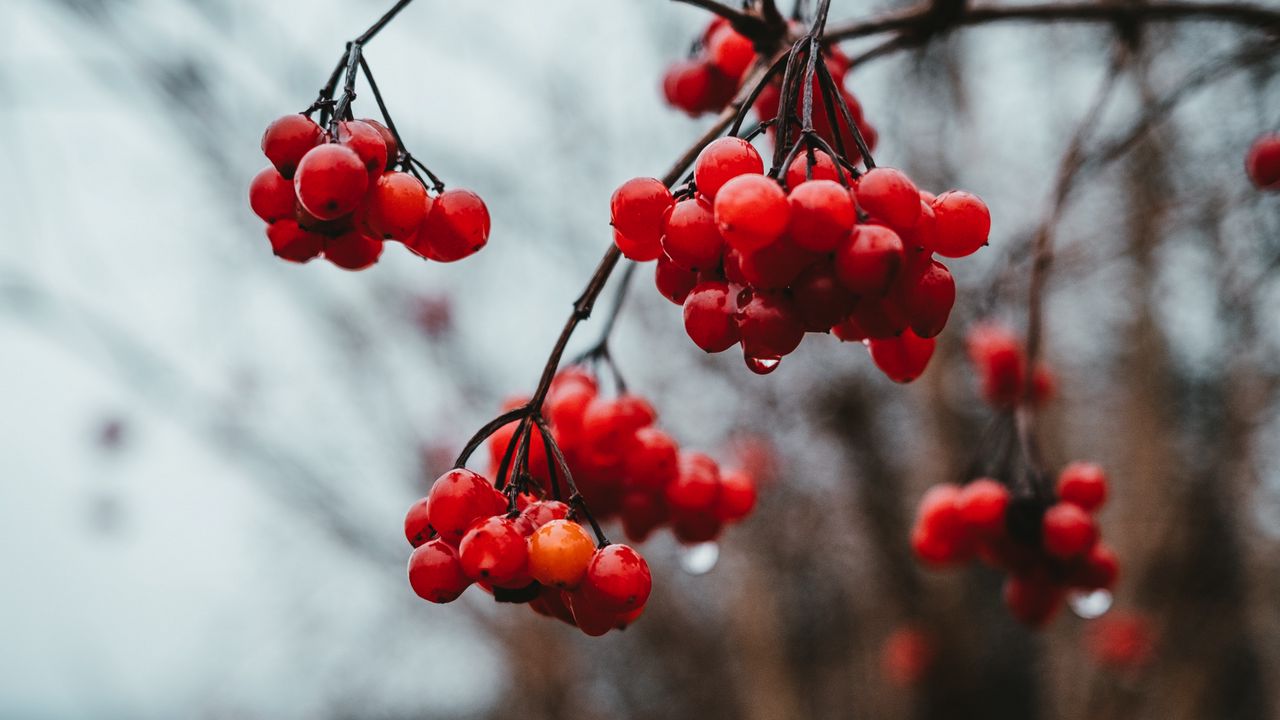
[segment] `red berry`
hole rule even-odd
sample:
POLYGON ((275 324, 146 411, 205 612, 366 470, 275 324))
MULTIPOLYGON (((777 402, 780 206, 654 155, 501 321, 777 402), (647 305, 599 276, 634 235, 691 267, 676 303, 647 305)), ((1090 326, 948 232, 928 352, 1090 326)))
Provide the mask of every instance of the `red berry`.
POLYGON ((296 200, 293 184, 286 179, 273 167, 267 167, 254 176, 249 188, 249 198, 250 206, 254 213, 269 224, 284 219, 294 219, 296 200))
POLYGON ((559 519, 547 523, 534 532, 529 540, 528 561, 530 575, 540 583, 564 589, 574 589, 580 585, 596 549, 594 541, 583 527, 577 523, 566 519, 559 519))
POLYGON ((343 145, 330 143, 315 147, 302 157, 294 177, 295 190, 300 203, 311 215, 321 220, 331 220, 352 212, 360 203, 369 184, 369 176, 359 156, 349 148, 343 145))
POLYGON ((732 27, 725 25, 716 30, 710 37, 707 43, 707 53, 712 65, 729 78, 740 79, 755 59, 756 53, 754 45, 750 39, 736 32, 732 27))
POLYGON ((834 250, 841 240, 848 236, 855 222, 855 208, 849 192, 837 182, 830 180, 809 180, 794 187, 788 197, 790 212, 789 236, 794 243, 802 248, 816 252, 826 253, 834 250))
POLYGON ((813 181, 820 180, 839 181, 840 174, 834 161, 825 151, 814 151, 814 165, 810 171, 807 152, 799 153, 789 166, 785 175, 786 185, 793 190, 808 180, 813 181))
POLYGON ((692 513, 711 510, 717 502, 720 487, 719 468, 713 459, 701 453, 682 453, 679 457, 679 470, 676 480, 668 485, 665 491, 666 499, 673 513, 692 513))
POLYGON ((1077 505, 1060 502, 1049 508, 1045 513, 1043 520, 1042 538, 1045 550, 1051 555, 1065 559, 1079 556, 1087 552, 1097 540, 1097 530, 1093 520, 1086 512, 1077 505))
POLYGON ((368 118, 362 118, 361 121, 377 130, 384 142, 388 159, 385 167, 386 171, 391 169, 398 157, 399 151, 399 147, 395 136, 389 128, 376 120, 368 118))
POLYGON ((725 137, 716 140, 706 146, 699 155, 695 163, 694 172, 694 179, 699 193, 709 201, 714 201, 720 188, 731 179, 744 174, 762 174, 764 169, 763 162, 759 154, 751 144, 741 138, 725 137))
POLYGON ((325 239, 320 235, 301 228, 297 222, 291 219, 281 219, 268 226, 266 232, 275 255, 283 259, 293 262, 304 263, 319 255, 323 249, 325 239))
POLYGON ((942 564, 964 559, 970 549, 969 536, 959 509, 960 488, 950 484, 939 484, 931 487, 922 497, 912 535, 913 548, 921 559, 934 564, 942 564))
POLYGON ((523 535, 527 536, 553 520, 564 519, 568 516, 569 507, 563 502, 552 500, 543 500, 533 502, 526 506, 516 519, 517 527, 523 535))
POLYGON ((939 255, 955 258, 970 255, 987 244, 991 223, 989 211, 981 199, 974 195, 961 191, 950 191, 940 195, 933 201, 932 206, 936 220, 936 230, 933 250, 939 255))
POLYGON ((486 205, 478 195, 468 190, 451 189, 444 192, 436 198, 420 224, 415 238, 405 244, 413 251, 429 259, 441 262, 453 262, 469 256, 486 246, 490 230, 490 218, 486 205))
POLYGON ((621 519, 626 536, 634 542, 643 542, 653 530, 667 520, 666 508, 662 497, 646 492, 629 492, 623 499, 621 510, 621 519))
POLYGON ((722 352, 737 343, 740 337, 733 294, 728 284, 721 281, 707 281, 698 284, 687 296, 684 303, 684 323, 687 334, 698 347, 709 353, 722 352))
POLYGON ((786 195, 776 181, 759 174, 743 174, 726 181, 716 194, 713 208, 715 220, 721 235, 729 245, 743 252, 759 249, 776 242, 787 229, 791 210, 786 195))
POLYGON ((754 507, 757 499, 757 490, 754 478, 743 471, 734 470, 720 473, 720 486, 715 508, 715 515, 721 522, 734 522, 746 517, 754 507))
POLYGON ((890 229, 879 225, 857 225, 848 237, 844 239, 836 250, 835 267, 837 274, 849 289, 860 296, 883 296, 891 286, 904 262, 904 249, 900 237, 890 229))
POLYGON ((856 297, 840 282, 830 261, 825 260, 811 265, 794 280, 792 288, 795 309, 806 330, 812 332, 826 332, 847 318, 856 305, 856 297))
POLYGON ((1140 615, 1129 613, 1113 613, 1105 617, 1097 619, 1088 626, 1086 638, 1086 648, 1095 661, 1103 665, 1124 668, 1140 668, 1150 661, 1155 651, 1155 634, 1147 620, 1140 615))
POLYGON ((977 325, 971 329, 967 338, 968 353, 980 376, 982 393, 987 402, 998 408, 1012 408, 1024 394, 1025 359, 1020 340, 1007 328, 990 322, 977 325))
POLYGON ((1109 589, 1115 586, 1119 573, 1119 562, 1114 552, 1107 546, 1100 542, 1096 542, 1073 571, 1071 578, 1072 585, 1089 590, 1102 589, 1109 589))
POLYGON ((871 339, 867 344, 873 361, 884 374, 895 382, 904 383, 912 382, 924 372, 935 350, 936 340, 932 338, 921 338, 909 329, 896 338, 871 339))
POLYGON ((712 508, 704 511, 673 513, 671 520, 671 529, 676 538, 680 543, 688 545, 709 542, 716 539, 722 530, 722 524, 712 508))
POLYGON ((292 179, 304 155, 323 141, 324 132, 313 120, 301 114, 292 114, 281 117, 270 124, 264 133, 261 143, 262 151, 285 179, 292 179))
POLYGON ((374 185, 367 199, 368 223, 372 231, 379 237, 387 237, 404 242, 413 238, 433 202, 422 183, 406 172, 389 172, 380 176, 374 185))
POLYGON ((746 283, 756 289, 780 290, 792 284, 800 273, 820 259, 819 255, 794 245, 785 235, 777 241, 762 248, 748 251, 740 251, 737 256, 739 272, 746 283))
POLYGON ((938 261, 931 261, 928 267, 919 273, 909 273, 904 276, 903 297, 899 305, 907 317, 912 330, 921 337, 934 337, 944 329, 955 301, 956 288, 954 279, 947 267, 938 261))
POLYGON ((617 233, 624 237, 626 241, 615 238, 624 255, 633 260, 644 261, 656 259, 661 253, 660 243, 665 215, 674 203, 670 190, 659 180, 652 178, 634 178, 622 184, 613 194, 610 202, 611 222, 617 233))
POLYGON ((406 515, 404 526, 406 538, 413 547, 417 547, 425 543, 430 535, 428 501, 425 497, 412 504, 406 515))
POLYGON ((388 161, 387 152, 388 148, 383 136, 376 128, 362 121, 353 120, 339 122, 337 138, 340 144, 347 146, 358 155, 370 177, 371 184, 386 168, 388 161))
POLYGON ((790 300, 780 292, 761 291, 753 293, 749 301, 740 306, 737 316, 741 341, 745 354, 749 357, 767 360, 776 360, 794 351, 803 338, 804 330, 790 300))
POLYGON ((591 637, 600 637, 615 628, 618 614, 609 608, 604 607, 599 599, 588 594, 585 588, 580 588, 576 591, 564 593, 575 624, 583 633, 591 637))
POLYGON ((1106 499, 1108 486, 1107 477, 1102 467, 1095 463, 1077 461, 1069 464, 1060 472, 1057 483, 1057 492, 1060 500, 1077 506, 1091 512, 1102 506, 1106 499))
POLYGON ((464 536, 459 547, 459 555, 464 573, 474 580, 484 580, 496 585, 506 584, 528 573, 528 543, 513 519, 494 515, 477 523, 464 536))
POLYGON ((710 204, 701 198, 688 198, 674 204, 665 220, 665 231, 661 240, 662 248, 671 262, 680 267, 692 271, 710 270, 718 266, 724 253, 724 241, 717 227, 710 204))
POLYGON ((859 178, 856 185, 856 195, 859 206, 874 218, 881 221, 898 230, 906 230, 915 226, 920 214, 919 190, 906 175, 897 169, 884 167, 876 167, 859 178))
POLYGON ((456 550, 438 538, 417 547, 410 556, 408 567, 408 576, 412 589, 422 598, 434 603, 448 603, 458 598, 472 582, 464 573, 456 550))
POLYGON ((683 61, 674 64, 668 68, 663 80, 664 95, 669 103, 691 115, 695 116, 707 109, 708 99, 711 94, 711 86, 713 81, 709 67, 705 62, 683 61))
POLYGON ((1005 526, 1005 515, 1010 499, 1010 494, 1007 488, 995 480, 988 478, 979 478, 969 483, 962 488, 956 499, 956 505, 961 521, 972 534, 982 537, 994 537, 1002 534, 1005 526))
POLYGON ((1006 605, 1015 619, 1032 628, 1043 627, 1060 609, 1063 598, 1063 590, 1046 578, 1036 574, 1009 577, 1005 582, 1003 593, 1006 605))
POLYGON ((597 398, 588 404, 583 417, 582 434, 583 442, 598 452, 618 459, 639 430, 652 424, 657 417, 650 403, 635 395, 623 395, 613 399, 597 398))
POLYGON ((867 338, 876 339, 889 339, 898 337, 908 329, 908 319, 893 296, 880 298, 867 296, 860 298, 857 302, 851 317, 867 338))
POLYGON ((647 563, 641 555, 628 546, 614 544, 597 550, 589 564, 583 586, 586 596, 594 603, 607 610, 617 613, 632 611, 643 606, 649 597, 651 586, 651 577, 647 563))
POLYGON ((668 484, 676 480, 678 473, 678 446, 670 436, 656 428, 646 427, 637 431, 633 442, 627 450, 624 459, 625 473, 628 487, 649 492, 662 492, 668 484))
POLYGON ((447 471, 435 481, 428 495, 428 512, 433 529, 447 542, 454 545, 460 543, 468 528, 479 519, 492 516, 504 510, 501 495, 496 493, 493 486, 479 474, 463 468, 447 471))
POLYGON ((1266 190, 1275 190, 1280 189, 1280 133, 1271 133, 1260 136, 1249 149, 1246 159, 1246 167, 1248 175, 1256 187, 1266 190))
POLYGON ((324 253, 326 258, 335 265, 344 269, 353 271, 364 269, 376 263, 383 250, 383 243, 381 239, 368 237, 356 230, 352 230, 338 237, 329 239, 325 243, 324 253))
POLYGON ((683 305, 688 295, 698 282, 698 277, 697 273, 682 268, 664 256, 657 259, 655 271, 655 284, 662 296, 678 305, 683 305))

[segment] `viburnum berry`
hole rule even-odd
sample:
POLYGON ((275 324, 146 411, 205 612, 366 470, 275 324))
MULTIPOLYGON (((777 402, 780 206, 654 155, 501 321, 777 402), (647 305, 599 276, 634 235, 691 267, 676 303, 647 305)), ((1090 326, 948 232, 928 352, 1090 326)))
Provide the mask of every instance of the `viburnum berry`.
POLYGON ((293 184, 285 178, 273 167, 266 167, 253 178, 249 188, 249 199, 251 210, 267 223, 272 223, 284 219, 294 219, 296 202, 293 184))
POLYGON ((950 191, 938 196, 932 204, 936 222, 933 251, 945 257, 956 258, 970 255, 988 243, 991 221, 987 206, 977 196, 961 191, 950 191))
POLYGON ((795 309, 806 330, 812 332, 826 332, 847 318, 853 310, 857 300, 855 295, 838 280, 832 261, 824 260, 812 264, 794 280, 791 287, 795 309))
POLYGON ((464 572, 456 549, 438 538, 420 545, 411 554, 408 565, 408 575, 410 584, 415 593, 424 599, 434 603, 448 603, 458 598, 470 585, 471 581, 464 572))
POLYGON ((663 78, 663 92, 669 103, 691 115, 695 116, 707 110, 709 97, 712 93, 713 78, 711 70, 705 62, 691 61, 680 61, 669 67, 663 78))
POLYGON ((915 273, 908 270, 903 274, 901 308, 907 317, 911 328, 918 336, 930 338, 939 334, 945 327, 956 298, 956 287, 954 278, 946 266, 937 261, 931 261, 923 271, 915 273))
POLYGON ((707 52, 711 63, 726 76, 737 79, 744 74, 756 57, 755 47, 750 39, 738 33, 730 25, 722 25, 711 34, 707 42, 707 52))
POLYGON ((853 201, 847 189, 835 181, 817 179, 803 182, 793 188, 788 197, 790 208, 790 221, 788 232, 792 242, 804 249, 822 253, 831 252, 850 232, 856 219, 853 201))
POLYGON ((478 520, 500 513, 505 509, 503 498, 488 481, 478 474, 464 468, 457 468, 447 472, 435 481, 429 493, 427 510, 433 529, 447 542, 455 546, 459 544, 470 526, 478 520))
POLYGON ((1061 501, 1073 504, 1087 511, 1096 511, 1105 502, 1107 495, 1107 477, 1102 467, 1095 463, 1077 461, 1069 464, 1061 470, 1057 483, 1057 493, 1061 501))
POLYGON ((729 179, 717 192, 713 207, 714 217, 721 235, 729 246, 744 252, 760 249, 777 241, 787 229, 790 215, 790 207, 786 195, 776 181, 760 174, 745 174, 729 179))
POLYGON ((615 240, 625 256, 635 261, 646 261, 656 259, 662 253, 661 240, 666 213, 672 208, 674 200, 668 188, 659 179, 639 177, 627 181, 616 189, 610 200, 611 222, 618 236, 615 240))
POLYGON ((1025 625, 1035 628, 1041 627, 1054 617, 1062 605, 1064 590, 1040 574, 1012 575, 1005 581, 1003 594, 1006 605, 1013 616, 1025 625))
POLYGON ((626 536, 634 542, 643 542, 653 530, 657 528, 668 519, 667 509, 664 497, 649 492, 635 491, 626 493, 623 499, 620 511, 621 519, 626 536))
POLYGON ((1045 551, 1059 558, 1072 558, 1082 555, 1092 547, 1097 538, 1097 531, 1093 520, 1085 511, 1075 504, 1061 502, 1049 508, 1044 514, 1042 535, 1045 551))
POLYGON ((857 202, 873 219, 881 221, 898 230, 904 230, 914 227, 920 215, 919 191, 906 174, 894 168, 877 167, 870 170, 859 178, 855 187, 857 202))
POLYGON ((960 491, 955 500, 956 508, 962 523, 974 535, 982 537, 993 537, 1002 534, 1004 530, 1006 513, 1010 500, 1010 494, 1007 488, 991 478, 979 478, 968 483, 960 491))
POLYGON ((464 573, 473 580, 483 580, 498 585, 509 583, 528 574, 529 547, 515 520, 500 516, 493 516, 474 524, 463 537, 459 547, 459 555, 464 573))
POLYGON ((700 453, 682 453, 679 458, 677 479, 666 486, 666 501, 674 512, 683 513, 692 513, 711 510, 716 504, 720 487, 720 482, 718 466, 710 457, 700 453))
POLYGON ((683 305, 688 295, 698 283, 698 273, 685 269, 665 257, 660 257, 656 263, 655 274, 655 285, 662 296, 678 305, 683 305))
POLYGON ((702 511, 681 513, 673 513, 671 524, 673 534, 680 543, 688 545, 703 543, 715 540, 723 530, 723 524, 717 516, 715 508, 702 511))
POLYGON ((470 190, 450 189, 438 195, 425 214, 414 238, 405 245, 421 256, 440 262, 453 262, 472 255, 486 245, 490 231, 490 218, 486 205, 480 197, 470 190))
POLYGON ((936 652, 933 641, 925 631, 917 627, 908 626, 895 629, 886 639, 881 651, 881 666, 884 673, 892 684, 901 687, 911 686, 922 680, 934 663, 936 652))
POLYGON ((878 225, 859 225, 837 246, 835 257, 835 268, 838 276, 850 290, 861 296, 883 296, 890 288, 904 262, 904 248, 900 237, 891 229, 878 225))
POLYGON ((557 519, 549 522, 536 530, 529 539, 529 571, 533 578, 542 584, 570 590, 575 589, 580 585, 596 550, 595 543, 585 529, 578 523, 565 519, 557 519))
POLYGON ((388 147, 381 133, 371 125, 359 120, 349 120, 338 123, 337 138, 339 143, 348 147, 358 155, 370 177, 371 184, 385 170, 388 162, 388 147))
POLYGON ((906 315, 899 306, 897 299, 891 296, 881 297, 863 296, 858 300, 850 317, 866 338, 875 339, 889 339, 898 337, 907 330, 909 323, 906 315))
POLYGON ((1090 656, 1098 663, 1105 666, 1128 669, 1140 668, 1148 663, 1155 653, 1156 636, 1149 622, 1143 616, 1130 612, 1113 612, 1090 623, 1086 631, 1085 646, 1090 656))
POLYGON ((1255 186, 1264 190, 1280 190, 1280 133, 1269 133, 1261 136, 1251 145, 1246 157, 1246 169, 1249 177, 1255 186))
POLYGON ((952 484, 939 484, 930 488, 922 498, 911 537, 912 548, 920 559, 932 564, 946 564, 966 559, 971 549, 963 518, 958 503, 961 489, 952 484))
POLYGON ((294 177, 295 190, 300 204, 312 215, 321 220, 331 220, 352 212, 362 200, 369 183, 369 177, 361 158, 346 145, 329 143, 314 147, 302 157, 294 177))
POLYGON ((625 452, 624 467, 629 487, 642 489, 651 492, 661 492, 667 485, 676 480, 678 473, 678 446, 672 437, 654 427, 644 427, 635 432, 634 439, 625 452))
POLYGON ((292 179, 303 157, 313 148, 323 142, 324 132, 319 125, 305 115, 297 114, 290 114, 277 119, 268 126, 262 138, 261 149, 277 170, 286 179, 292 179))
POLYGON ((936 346, 936 340, 932 338, 921 338, 908 328, 900 336, 892 338, 876 338, 868 341, 868 348, 875 365, 887 376, 896 382, 903 383, 912 382, 922 374, 930 361, 936 346))
POLYGON ((267 228, 266 233, 275 255, 283 259, 293 262, 304 263, 320 255, 324 248, 325 238, 318 234, 301 228, 297 222, 291 219, 281 219, 270 224, 267 228))
POLYGON ((735 137, 723 137, 712 142, 703 149, 696 160, 694 168, 694 181, 700 194, 713 203, 719 190, 730 180, 741 175, 748 174, 762 175, 764 168, 762 159, 754 147, 745 140, 735 137))
POLYGON ((662 249, 671 263, 690 271, 710 270, 718 266, 723 256, 725 243, 716 224, 711 205, 701 198, 686 198, 674 204, 665 218, 664 231, 661 241, 662 249))
POLYGON ((351 230, 338 237, 325 240, 324 256, 335 265, 348 270, 358 270, 366 268, 376 263, 383 249, 383 241, 379 238, 371 238, 356 230, 351 230))
POLYGON ((819 254, 797 247, 788 237, 783 236, 775 242, 764 247, 748 251, 737 251, 736 255, 738 272, 747 285, 756 290, 781 290, 791 285, 801 273, 820 259, 819 254))
POLYGON ((600 599, 589 595, 584 587, 576 591, 564 593, 567 605, 571 612, 574 623, 583 633, 590 637, 599 637, 614 629, 617 622, 618 613, 604 606, 600 599))
POLYGON ((1096 542, 1080 562, 1074 569, 1070 580, 1074 586, 1090 590, 1105 589, 1111 589, 1116 583, 1119 573, 1119 561, 1115 554, 1108 546, 1101 542, 1096 542))
POLYGON ((639 430, 652 424, 656 418, 656 414, 652 406, 644 399, 635 395, 623 395, 613 399, 597 398, 588 404, 583 416, 582 435, 583 442, 601 449, 606 449, 613 455, 620 456, 627 444, 639 430))
POLYGON ((695 345, 707 352, 714 353, 726 350, 738 342, 740 336, 733 293, 728 284, 722 281, 707 281, 698 284, 688 293, 684 303, 684 323, 686 332, 695 345))
POLYGON ((384 170, 390 170, 398 158, 399 152, 399 144, 394 134, 387 126, 376 120, 368 118, 363 118, 359 120, 375 129, 383 139, 386 150, 387 161, 384 170))
POLYGON ((387 237, 403 242, 413 238, 433 202, 422 183, 406 172, 387 172, 377 179, 367 199, 369 228, 380 237, 387 237))
POLYGON ((413 547, 417 547, 427 542, 431 532, 427 505, 429 500, 425 496, 411 505, 405 517, 404 529, 406 538, 413 547))
POLYGON ((617 613, 628 612, 643 606, 648 599, 651 589, 651 577, 648 565, 642 556, 629 546, 613 544, 599 549, 594 554, 588 566, 583 586, 586 597, 604 609, 617 613))
POLYGON ((517 527, 523 535, 529 536, 548 523, 554 520, 567 518, 569 508, 565 503, 554 500, 540 500, 531 503, 524 508, 516 519, 517 527))
POLYGON ((754 478, 742 470, 731 470, 719 473, 719 490, 715 506, 715 517, 722 522, 733 522, 746 517, 754 508, 757 498, 757 490, 754 478))
POLYGON ((787 187, 793 190, 806 181, 826 180, 831 181, 839 181, 840 175, 835 162, 825 151, 814 151, 814 164, 810 169, 807 153, 801 153, 796 156, 788 167, 785 177, 787 187))
POLYGON ((776 360, 794 351, 803 338, 804 330, 789 298, 780 292, 772 291, 754 292, 748 301, 740 305, 737 315, 739 331, 744 352, 748 358, 776 360))

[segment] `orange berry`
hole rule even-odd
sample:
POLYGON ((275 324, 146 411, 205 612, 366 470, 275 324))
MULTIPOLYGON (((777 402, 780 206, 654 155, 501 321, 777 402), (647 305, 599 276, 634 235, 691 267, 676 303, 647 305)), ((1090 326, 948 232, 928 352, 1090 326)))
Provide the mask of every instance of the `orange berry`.
POLYGON ((596 549, 595 544, 587 531, 578 523, 564 519, 556 519, 547 523, 534 532, 530 539, 529 569, 534 579, 544 584, 566 589, 573 589, 580 585, 596 549))

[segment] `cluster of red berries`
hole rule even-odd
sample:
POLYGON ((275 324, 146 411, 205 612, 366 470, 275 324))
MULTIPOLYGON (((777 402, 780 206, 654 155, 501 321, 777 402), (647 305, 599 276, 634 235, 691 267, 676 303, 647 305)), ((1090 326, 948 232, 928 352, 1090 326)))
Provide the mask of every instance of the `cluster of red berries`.
POLYGON ((1011 409, 1023 403, 1025 397, 1034 406, 1040 406, 1052 398, 1056 389, 1056 381, 1050 369, 1042 364, 1037 364, 1033 371, 1029 399, 1026 383, 1028 359, 1022 342, 1011 329, 993 322, 983 322, 972 327, 966 339, 969 357, 979 376, 982 398, 996 409, 1011 409))
MULTIPOLYGON (((688 544, 714 540, 726 525, 742 520, 753 510, 757 497, 756 480, 745 471, 724 469, 707 454, 681 450, 675 439, 655 426, 656 413, 648 401, 631 393, 608 398, 600 394, 596 379, 582 368, 569 368, 558 373, 545 397, 544 410, 554 442, 561 449, 576 486, 596 519, 619 518, 628 540, 642 542, 655 530, 668 523, 677 539, 688 544)), ((536 429, 529 445, 529 473, 547 493, 555 493, 543 441, 536 429)), ((495 477, 518 428, 515 421, 492 435, 488 443, 495 477)), ((509 408, 524 404, 519 401, 511 401, 509 408)))
POLYGON ((875 364, 893 380, 906 383, 918 377, 932 355, 935 336, 944 328, 955 300, 956 285, 949 269, 933 256, 956 258, 970 255, 986 244, 991 222, 987 207, 973 194, 955 190, 938 196, 920 191, 902 171, 878 166, 844 186, 847 176, 830 156, 816 151, 811 167, 807 155, 799 153, 780 180, 764 174, 763 161, 754 146, 739 137, 725 137, 708 144, 696 160, 692 186, 675 196, 656 178, 636 178, 625 182, 612 196, 611 213, 615 242, 624 256, 637 261, 658 260, 656 282, 661 294, 684 308, 685 329, 694 343, 707 352, 719 352, 741 344, 749 369, 762 374, 772 371, 783 357, 797 348, 806 332, 832 332, 842 340, 866 340, 875 364))
POLYGON ((693 116, 721 110, 733 99, 743 78, 756 56, 756 49, 750 39, 734 30, 725 18, 716 17, 709 23, 694 48, 693 57, 676 62, 667 69, 662 82, 664 96, 669 104, 693 116))
POLYGON ((576 521, 568 504, 552 500, 538 500, 527 494, 507 496, 482 476, 464 468, 450 470, 436 480, 428 495, 410 507, 405 522, 405 535, 414 548, 408 563, 408 578, 415 593, 434 604, 455 601, 473 582, 502 602, 528 604, 536 613, 560 619, 595 637, 627 626, 640 616, 652 588, 648 565, 640 554, 626 545, 606 544, 598 547, 587 529, 576 521))
POLYGON ((978 478, 963 486, 940 483, 924 494, 910 540, 917 556, 927 563, 942 566, 967 562, 976 556, 990 565, 1008 572, 1003 598, 1013 617, 1034 628, 1044 625, 1057 613, 1068 590, 1092 591, 1112 588, 1120 571, 1116 555, 1098 539, 1098 529, 1091 514, 1105 502, 1108 484, 1103 468, 1093 463, 1074 462, 1062 469, 1057 482, 1057 501, 1047 507, 1034 500, 1014 501, 1008 488, 992 478, 978 478))
POLYGON ((433 197, 417 176, 393 169, 408 162, 391 130, 373 119, 339 121, 332 135, 305 114, 290 114, 273 121, 263 134, 261 148, 272 164, 255 175, 249 189, 250 206, 268 225, 266 232, 274 253, 285 260, 304 263, 322 254, 335 265, 353 271, 373 265, 382 254, 384 239, 398 240, 420 257, 448 263, 472 255, 487 243, 491 223, 486 205, 474 192, 448 189, 433 197))
POLYGON ((1280 133, 1269 133, 1258 137, 1250 148, 1246 157, 1246 169, 1249 177, 1256 187, 1265 190, 1280 190, 1280 133))

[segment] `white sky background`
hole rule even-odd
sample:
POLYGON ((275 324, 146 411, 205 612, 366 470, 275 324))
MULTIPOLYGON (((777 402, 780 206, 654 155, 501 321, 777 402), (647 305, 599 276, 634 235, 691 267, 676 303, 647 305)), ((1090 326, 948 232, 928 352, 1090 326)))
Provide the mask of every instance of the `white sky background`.
MULTIPOLYGON (((0 476, 0 715, 14 717, 318 717, 356 707, 369 714, 408 712, 454 715, 481 709, 490 698, 499 656, 463 609, 429 607, 411 597, 403 577, 402 510, 422 489, 415 446, 430 437, 455 449, 511 393, 528 392, 572 301, 608 241, 607 198, 617 183, 636 174, 659 175, 704 125, 663 107, 657 91, 661 72, 706 22, 702 11, 655 0, 450 2, 418 0, 368 47, 367 57, 409 147, 452 186, 473 188, 487 200, 495 222, 489 248, 458 265, 424 264, 391 242, 375 269, 352 275, 318 261, 300 268, 274 259, 244 196, 248 180, 265 162, 257 148, 262 128, 274 117, 306 107, 349 40, 389 4, 327 0, 0 1, 0 119, 0 476), (453 296, 459 339, 435 349, 410 324, 405 299, 424 290, 453 296), (127 420, 125 451, 106 457, 92 442, 99 420, 117 414, 127 420), (104 531, 93 520, 103 501, 119 509, 119 523, 104 531), (357 539, 335 538, 334 521, 357 539)), ((1000 228, 1025 230, 1042 209, 1061 141, 1098 81, 1103 60, 1096 37, 999 30, 973 35, 971 144, 947 147, 929 174, 988 198, 1000 228), (1047 38, 1087 60, 1058 71, 1018 61, 1047 38)), ((651 269, 641 269, 618 343, 629 381, 654 398, 681 439, 712 448, 749 406, 730 383, 771 392, 817 378, 834 362, 866 363, 859 349, 812 339, 769 380, 748 377, 734 352, 697 365, 674 311, 651 292, 651 269)), ((881 134, 884 165, 914 139, 934 143, 946 121, 905 115, 891 100, 905 67, 887 63, 854 74, 852 83, 881 134)), ((1238 188, 1242 148, 1211 146, 1199 137, 1187 152, 1205 178, 1238 188)), ((1193 362, 1212 353, 1212 319, 1188 311, 1178 350, 1193 362)), ((1239 107, 1216 118, 1234 137, 1277 117, 1274 92, 1269 107, 1239 107)), ((1068 302, 1054 318, 1067 335, 1097 321, 1097 307, 1068 302)), ((961 282, 977 281, 988 260, 955 263, 961 282)), ((1192 252, 1179 275, 1196 278, 1206 258, 1192 252)), ((859 4, 837 0, 832 17, 847 18, 859 4)), ((377 113, 366 93, 356 100, 359 115, 377 113)))

